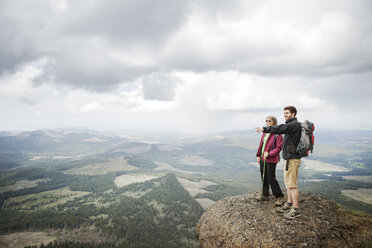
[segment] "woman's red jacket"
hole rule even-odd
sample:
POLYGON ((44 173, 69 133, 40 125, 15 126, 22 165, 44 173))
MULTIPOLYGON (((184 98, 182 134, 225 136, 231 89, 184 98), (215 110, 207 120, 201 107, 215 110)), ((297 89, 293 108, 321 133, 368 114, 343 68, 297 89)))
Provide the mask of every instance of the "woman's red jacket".
MULTIPOLYGON (((270 134, 267 140, 264 151, 266 151, 269 153, 268 157, 266 161, 268 163, 278 163, 279 161, 279 154, 282 149, 283 144, 283 140, 282 135, 274 134, 270 134), (277 136, 276 141, 275 140, 275 136, 277 136)), ((259 157, 261 157, 262 146, 263 144, 263 139, 266 134, 267 133, 263 133, 261 139, 256 156, 259 157)))

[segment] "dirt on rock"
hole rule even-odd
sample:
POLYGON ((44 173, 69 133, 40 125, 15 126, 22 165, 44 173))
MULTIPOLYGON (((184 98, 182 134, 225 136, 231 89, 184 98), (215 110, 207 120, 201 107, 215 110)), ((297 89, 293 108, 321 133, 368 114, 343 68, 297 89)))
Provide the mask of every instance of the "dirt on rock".
POLYGON ((214 204, 207 209, 200 219, 197 226, 197 234, 200 241, 200 246, 204 248, 215 247, 313 247, 360 247, 363 242, 368 243, 372 242, 372 216, 364 214, 347 211, 332 201, 312 194, 300 194, 300 204, 301 216, 293 220, 288 220, 283 217, 283 213, 279 213, 274 205, 275 199, 271 197, 269 201, 257 201, 255 193, 237 196, 224 198, 214 204))

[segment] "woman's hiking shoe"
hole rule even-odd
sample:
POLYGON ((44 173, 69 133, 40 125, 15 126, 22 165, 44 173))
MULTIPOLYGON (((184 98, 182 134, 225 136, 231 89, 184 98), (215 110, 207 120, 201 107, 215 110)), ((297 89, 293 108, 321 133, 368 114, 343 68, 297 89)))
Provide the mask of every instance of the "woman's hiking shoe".
POLYGON ((293 208, 292 207, 291 211, 284 215, 284 218, 289 219, 291 220, 300 216, 301 216, 301 214, 299 210, 297 208, 297 210, 293 208))
POLYGON ((283 197, 279 197, 276 199, 275 206, 282 206, 284 202, 283 201, 283 197))
POLYGON ((286 202, 283 206, 277 209, 277 211, 283 213, 287 212, 287 210, 291 209, 291 205, 290 205, 286 202))

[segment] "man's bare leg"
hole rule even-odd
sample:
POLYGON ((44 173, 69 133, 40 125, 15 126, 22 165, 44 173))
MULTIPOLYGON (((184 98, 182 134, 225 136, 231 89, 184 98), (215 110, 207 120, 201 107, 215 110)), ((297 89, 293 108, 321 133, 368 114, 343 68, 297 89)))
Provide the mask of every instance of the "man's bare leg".
POLYGON ((291 188, 287 188, 287 202, 289 203, 293 203, 293 198, 291 188))
POLYGON ((291 193, 291 200, 293 200, 293 206, 294 208, 298 208, 299 204, 299 193, 298 188, 292 188, 290 189, 291 193))

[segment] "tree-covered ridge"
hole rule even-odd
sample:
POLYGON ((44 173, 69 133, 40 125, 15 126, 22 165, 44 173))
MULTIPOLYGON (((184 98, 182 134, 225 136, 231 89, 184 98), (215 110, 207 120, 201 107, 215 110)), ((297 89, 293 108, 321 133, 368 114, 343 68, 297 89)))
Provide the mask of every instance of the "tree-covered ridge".
MULTIPOLYGON (((197 243, 195 232, 195 226, 203 211, 201 207, 179 183, 175 175, 170 174, 142 183, 132 184, 122 188, 111 187, 108 191, 98 190, 46 209, 39 208, 20 211, 10 207, 0 209, 0 230, 1 234, 28 229, 37 230, 63 228, 71 229, 90 226, 94 225, 97 230, 113 237, 115 242, 106 244, 107 246, 96 245, 99 247, 111 247, 119 244, 125 247, 195 247, 197 243), (131 192, 145 192, 138 198, 127 196, 131 192)), ((82 185, 88 185, 86 189, 95 188, 96 180, 81 180, 82 185)), ((100 178, 109 185, 113 179, 111 175, 100 178)), ((70 247, 62 243, 48 244, 48 247, 70 247)), ((37 192, 39 187, 24 190, 37 192)), ((74 187, 75 179, 69 184, 74 187)), ((17 195, 21 193, 12 192, 17 195)))

